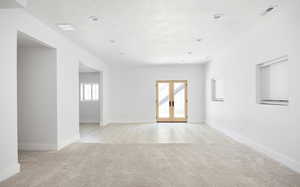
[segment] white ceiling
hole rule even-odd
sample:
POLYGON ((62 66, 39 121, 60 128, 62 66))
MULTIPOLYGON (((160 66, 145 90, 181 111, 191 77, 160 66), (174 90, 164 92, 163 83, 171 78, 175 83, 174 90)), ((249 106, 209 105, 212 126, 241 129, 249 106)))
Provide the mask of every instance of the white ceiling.
POLYGON ((69 31, 63 32, 66 36, 85 47, 97 55, 107 63, 136 64, 201 63, 206 61, 230 44, 240 34, 248 30, 257 22, 261 19, 261 13, 267 8, 275 3, 278 4, 278 0, 75 0, 28 0, 28 4, 27 9, 35 15, 53 27, 58 23, 71 23, 77 29, 74 31, 69 31), (213 19, 214 14, 223 13, 224 17, 218 20, 213 19), (99 21, 95 22, 88 19, 89 15, 99 17, 99 21), (200 43, 196 39, 202 39, 200 43), (115 41, 113 44, 111 40, 115 41))

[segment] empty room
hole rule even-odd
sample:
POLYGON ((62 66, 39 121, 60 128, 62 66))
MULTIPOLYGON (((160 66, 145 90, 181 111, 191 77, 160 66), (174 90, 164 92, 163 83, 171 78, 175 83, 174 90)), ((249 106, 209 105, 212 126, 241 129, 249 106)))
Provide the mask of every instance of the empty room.
POLYGON ((0 187, 198 187, 300 187, 300 112, 300 89, 297 82, 300 78, 300 24, 298 20, 300 4, 297 0, 98 0, 0 0, 0 187))

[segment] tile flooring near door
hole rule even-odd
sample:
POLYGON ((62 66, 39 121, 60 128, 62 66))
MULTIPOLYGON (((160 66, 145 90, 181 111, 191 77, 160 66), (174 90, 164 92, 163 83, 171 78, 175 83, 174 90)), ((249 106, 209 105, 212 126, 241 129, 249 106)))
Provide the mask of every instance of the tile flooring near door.
POLYGON ((178 123, 156 123, 154 124, 112 124, 105 127, 98 128, 100 126, 93 124, 85 124, 80 126, 81 134, 81 142, 90 143, 96 143, 119 144, 144 144, 175 143, 194 143, 209 142, 211 138, 217 138, 214 131, 206 126, 197 124, 193 125, 192 124, 178 123), (206 136, 211 137, 206 139, 206 136))
POLYGON ((300 175, 247 147, 236 142, 205 125, 179 124, 113 124, 105 127, 90 125, 81 126, 81 140, 57 152, 21 152, 21 159, 22 171, 15 176, 1 183, 0 187, 54 187, 58 186, 65 187, 207 187, 245 187, 284 187, 289 186, 293 187, 300 186, 300 175))

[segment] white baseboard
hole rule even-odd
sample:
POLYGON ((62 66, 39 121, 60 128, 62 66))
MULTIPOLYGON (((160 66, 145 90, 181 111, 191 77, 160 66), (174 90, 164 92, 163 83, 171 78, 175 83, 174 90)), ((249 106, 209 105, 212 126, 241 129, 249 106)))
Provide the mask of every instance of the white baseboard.
POLYGON ((78 135, 74 137, 64 141, 61 143, 59 145, 57 150, 60 150, 69 145, 80 140, 80 136, 78 135))
POLYGON ((128 122, 125 121, 121 122, 111 122, 105 125, 118 124, 125 124, 123 125, 132 124, 152 124, 157 123, 155 121, 151 122, 148 121, 148 122, 143 121, 145 122, 128 122))
POLYGON ((28 151, 56 151, 61 149, 79 140, 80 138, 80 136, 79 135, 64 141, 57 146, 56 144, 43 144, 27 143, 23 143, 18 145, 19 150, 28 151))
POLYGON ((80 124, 100 124, 100 122, 98 120, 97 122, 93 121, 84 121, 82 122, 81 120, 80 124))
POLYGON ((191 124, 204 125, 206 125, 206 122, 205 121, 197 122, 191 122, 189 121, 186 123, 191 124))
POLYGON ((241 143, 246 145, 263 154, 278 162, 295 171, 299 173, 300 173, 300 163, 295 160, 291 158, 286 155, 279 153, 267 147, 257 143, 248 138, 239 135, 239 134, 232 131, 226 130, 216 126, 211 126, 211 125, 209 126, 221 132, 227 136, 241 143))
POLYGON ((100 126, 104 127, 110 124, 110 122, 106 122, 108 123, 104 123, 100 125, 100 126))
POLYGON ((18 148, 20 149, 18 150, 29 151, 48 151, 57 150, 57 145, 55 144, 44 144, 28 143, 23 143, 19 144, 18 148))
MULTIPOLYGON (((154 121, 150 121, 136 122, 134 122, 130 121, 132 122, 126 122, 122 121, 124 122, 110 122, 105 124, 106 127, 106 125, 115 124, 126 124, 124 125, 131 124, 154 124, 158 122, 154 121)), ((199 122, 187 122, 187 124, 197 124, 202 125, 207 123, 205 121, 201 121, 199 122)))
POLYGON ((19 171, 20 173, 20 164, 18 163, 16 163, 6 168, 1 168, 0 173, 0 181, 2 181, 9 178, 10 177, 18 173, 19 171))
POLYGON ((111 123, 110 121, 106 120, 105 121, 101 121, 103 122, 99 125, 102 126, 106 126, 111 123))

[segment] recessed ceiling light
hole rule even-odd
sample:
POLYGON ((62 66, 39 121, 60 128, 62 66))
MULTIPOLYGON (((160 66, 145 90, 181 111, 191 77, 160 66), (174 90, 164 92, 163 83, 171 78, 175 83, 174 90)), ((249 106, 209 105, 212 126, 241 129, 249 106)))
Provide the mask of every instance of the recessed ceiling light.
POLYGON ((75 30, 74 26, 72 24, 68 24, 64 23, 62 24, 57 24, 57 27, 64 31, 71 31, 75 30))
POLYGON ((88 19, 92 21, 96 21, 95 22, 99 20, 98 17, 94 16, 89 16, 88 19))
POLYGON ((110 43, 115 43, 117 41, 114 40, 110 40, 110 43))
POLYGON ((213 18, 217 20, 222 18, 223 16, 224 18, 224 14, 220 13, 216 14, 214 14, 213 18))
POLYGON ((57 24, 57 27, 64 31, 71 31, 75 30, 74 26, 71 24, 64 23, 60 24, 57 24))

